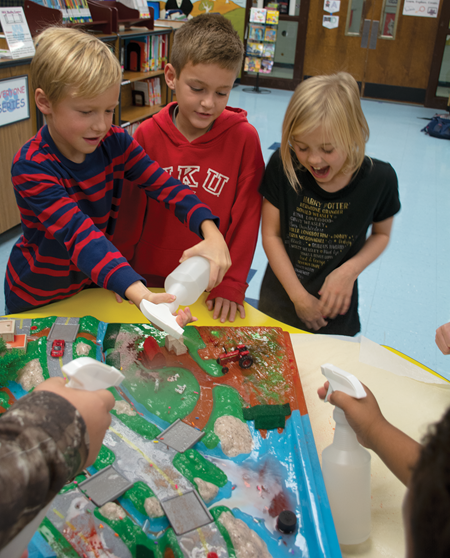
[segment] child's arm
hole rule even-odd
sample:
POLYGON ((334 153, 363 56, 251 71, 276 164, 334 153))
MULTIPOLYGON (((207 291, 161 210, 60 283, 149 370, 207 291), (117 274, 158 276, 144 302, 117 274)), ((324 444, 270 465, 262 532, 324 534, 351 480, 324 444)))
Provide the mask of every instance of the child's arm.
POLYGON ((301 284, 296 274, 293 266, 285 249, 280 230, 280 211, 266 199, 264 198, 262 212, 262 236, 263 246, 269 261, 270 266, 287 293, 294 305, 298 316, 310 329, 318 330, 328 324, 323 317, 319 300, 313 296, 309 294, 301 284))
MULTIPOLYGON (((421 449, 421 445, 386 420, 382 414, 375 398, 371 391, 364 385, 367 397, 360 399, 356 399, 340 391, 334 391, 329 397, 329 401, 343 410, 348 422, 355 432, 360 444, 374 451, 394 474, 403 484, 408 485, 412 473, 412 469, 418 460, 421 449)), ((321 399, 325 399, 328 390, 329 382, 326 382, 323 387, 318 389, 318 394, 321 399)))
POLYGON ((450 354, 450 322, 441 326, 436 330, 436 334, 435 341, 438 347, 444 355, 450 354))
POLYGON ((157 162, 151 160, 140 145, 133 139, 129 150, 130 154, 126 166, 127 178, 143 188, 148 196, 169 207, 176 217, 193 232, 204 239, 201 242, 185 251, 180 259, 180 263, 186 259, 195 255, 203 256, 209 260, 211 264, 210 279, 207 290, 209 291, 220 283, 232 263, 226 243, 218 227, 219 220, 213 216, 209 207, 201 201, 189 187, 172 177, 161 168, 157 162))
POLYGON ((15 536, 54 498, 66 482, 71 479, 85 467, 93 464, 101 447, 104 436, 111 422, 110 410, 114 407, 114 396, 108 390, 89 391, 66 388, 64 378, 52 378, 42 383, 31 393, 17 400, 9 410, 0 416, 0 457, 2 465, 0 471, 0 486, 2 497, 2 520, 0 524, 0 548, 4 547, 15 536))
POLYGON ((319 292, 320 298, 320 306, 323 316, 333 319, 340 314, 345 314, 349 308, 354 284, 357 278, 364 269, 379 257, 388 245, 393 221, 393 216, 380 222, 373 223, 371 233, 361 250, 354 256, 330 273, 326 278, 319 292))
POLYGON ((231 264, 231 260, 228 248, 224 238, 215 224, 213 220, 204 220, 200 227, 204 240, 192 247, 184 251, 180 260, 180 263, 193 256, 202 256, 209 260, 211 265, 209 285, 206 290, 209 291, 221 283, 224 276, 231 264))

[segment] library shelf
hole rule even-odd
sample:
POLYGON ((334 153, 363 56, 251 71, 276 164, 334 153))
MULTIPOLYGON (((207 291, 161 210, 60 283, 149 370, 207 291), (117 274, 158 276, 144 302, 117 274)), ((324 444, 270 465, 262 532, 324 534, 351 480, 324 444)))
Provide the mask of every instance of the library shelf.
POLYGON ((121 125, 128 124, 132 124, 139 121, 144 120, 160 111, 163 105, 155 105, 153 106, 129 106, 122 108, 121 113, 121 125))

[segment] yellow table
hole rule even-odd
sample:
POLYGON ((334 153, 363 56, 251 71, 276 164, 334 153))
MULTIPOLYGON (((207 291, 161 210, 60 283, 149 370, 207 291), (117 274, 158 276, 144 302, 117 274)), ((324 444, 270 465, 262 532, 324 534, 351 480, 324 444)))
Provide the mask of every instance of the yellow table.
MULTIPOLYGON (((426 382, 440 380, 401 357, 375 344, 367 352, 367 343, 359 343, 352 339, 334 338, 330 336, 305 334, 268 317, 245 303, 246 317, 243 321, 239 316, 233 324, 214 321, 204 302, 207 294, 204 294, 197 303, 191 306, 193 315, 199 318, 195 325, 254 326, 280 327, 291 334, 291 339, 304 392, 317 449, 320 459, 323 449, 332 442, 333 432, 332 406, 319 401, 316 390, 325 381, 320 372, 320 365, 329 362, 354 374, 370 387, 376 396, 383 412, 388 419, 415 439, 420 441, 428 425, 440 418, 450 402, 450 384, 431 384, 426 382), (406 374, 416 374, 420 380, 404 376, 399 376, 386 368, 406 374)), ((390 472, 376 455, 372 453, 372 534, 367 542, 351 547, 342 547, 343 557, 379 558, 384 557, 403 558, 405 554, 404 537, 401 509, 405 488, 390 472)), ((48 316, 79 317, 91 315, 102 321, 138 323, 146 320, 138 309, 127 302, 117 305, 113 293, 98 289, 88 289, 69 299, 17 315, 17 319, 48 316)))
MULTIPOLYGON (((10 316, 18 319, 25 318, 33 318, 50 316, 69 317, 80 317, 89 315, 106 322, 139 323, 148 321, 136 306, 127 302, 117 303, 113 292, 96 288, 83 290, 75 296, 61 301, 26 312, 10 316)), ((246 318, 243 320, 238 316, 233 324, 229 322, 222 324, 218 321, 214 321, 205 304, 207 296, 205 292, 196 303, 190 307, 193 315, 199 319, 194 325, 203 326, 207 325, 246 326, 278 326, 291 333, 299 332, 299 330, 276 321, 260 312, 245 302, 246 318)), ((164 292, 164 290, 154 288, 152 292, 164 292)))

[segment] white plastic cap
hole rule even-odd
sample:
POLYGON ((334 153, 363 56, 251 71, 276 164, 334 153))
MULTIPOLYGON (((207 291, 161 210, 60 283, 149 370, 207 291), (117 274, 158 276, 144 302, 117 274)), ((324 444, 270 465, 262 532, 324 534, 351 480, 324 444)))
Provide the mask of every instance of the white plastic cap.
POLYGON ((165 303, 157 304, 152 303, 145 299, 143 299, 140 304, 140 310, 150 322, 175 338, 178 339, 183 335, 184 331, 182 327, 176 322, 176 317, 173 316, 169 308, 165 303))
POLYGON ((331 364, 327 363, 321 366, 322 374, 326 377, 329 382, 329 388, 325 400, 328 401, 329 395, 334 391, 341 391, 349 395, 358 399, 364 398, 367 395, 360 381, 353 375, 331 364))
POLYGON ((100 389, 106 389, 113 386, 118 386, 123 381, 124 376, 120 371, 113 367, 107 365, 89 357, 82 357, 72 361, 67 364, 63 365, 62 370, 71 380, 65 386, 72 388, 93 391, 100 389))

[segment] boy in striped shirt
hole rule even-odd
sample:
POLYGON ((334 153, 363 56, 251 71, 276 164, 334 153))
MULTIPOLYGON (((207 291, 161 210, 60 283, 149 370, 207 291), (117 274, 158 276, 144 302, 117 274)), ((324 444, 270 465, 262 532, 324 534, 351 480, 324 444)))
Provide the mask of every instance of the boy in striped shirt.
MULTIPOLYGON (((203 240, 182 254, 182 261, 194 255, 204 256, 212 263, 208 290, 219 284, 231 263, 227 246, 217 227, 217 219, 189 188, 163 171, 123 129, 112 125, 113 114, 119 98, 122 74, 118 61, 105 44, 96 38, 74 29, 50 27, 38 36, 36 54, 31 65, 31 77, 37 107, 45 115, 47 124, 19 150, 12 164, 12 178, 22 223, 22 234, 13 248, 8 262, 5 283, 5 297, 7 313, 17 313, 72 296, 93 283, 131 301, 138 306, 143 298, 158 303, 172 301, 174 296, 166 294, 155 294, 148 291, 141 276, 135 272, 111 242, 114 232, 124 180, 144 189, 147 195, 157 200, 203 240)), ((189 311, 180 313, 177 319, 182 326, 192 319, 189 311)))

